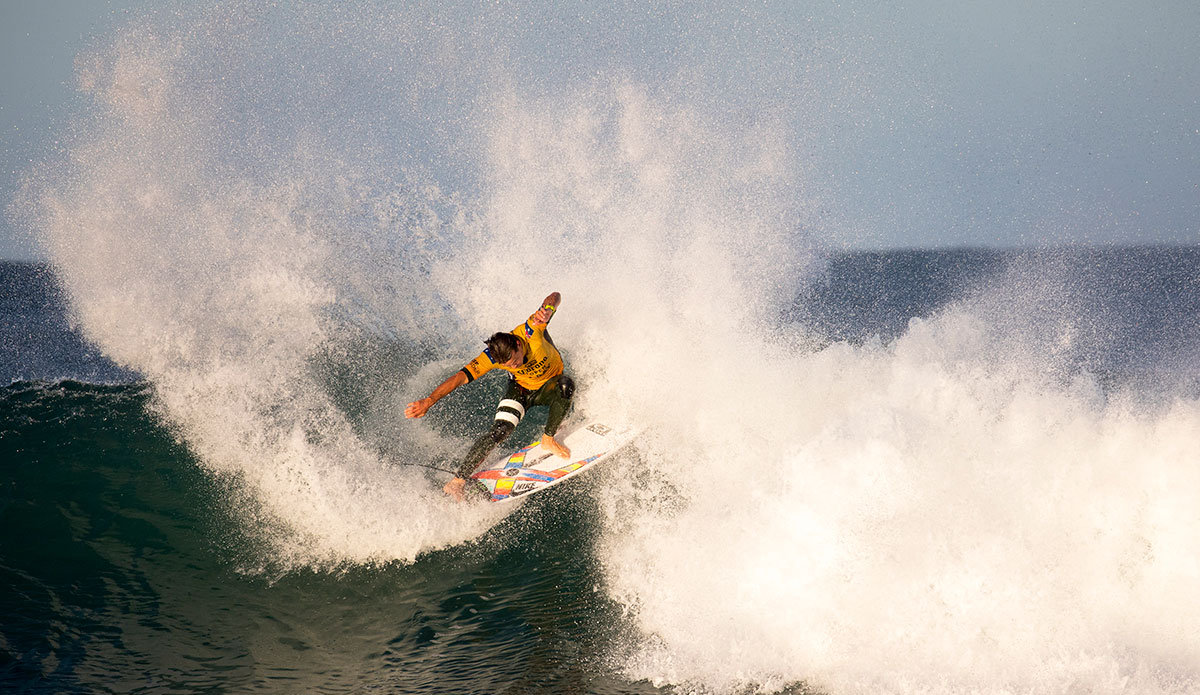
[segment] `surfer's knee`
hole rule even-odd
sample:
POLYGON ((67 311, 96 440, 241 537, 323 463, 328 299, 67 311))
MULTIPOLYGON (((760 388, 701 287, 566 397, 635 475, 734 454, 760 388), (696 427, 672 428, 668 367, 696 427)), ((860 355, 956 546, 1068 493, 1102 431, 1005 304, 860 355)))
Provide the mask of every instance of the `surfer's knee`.
POLYGON ((515 424, 505 420, 496 419, 494 422, 490 431, 490 435, 493 442, 497 444, 501 443, 508 438, 515 429, 515 424))
POLYGON ((563 374, 559 380, 558 387, 561 398, 565 400, 570 400, 574 394, 575 388, 575 384, 572 378, 563 374))
POLYGON ((520 402, 511 398, 505 398, 499 402, 495 417, 495 423, 494 428, 502 423, 509 424, 513 429, 518 425, 525 414, 525 406, 520 402))
POLYGON ((498 444, 504 441, 515 429, 525 414, 525 406, 517 400, 506 398, 500 401, 490 433, 493 441, 498 444))

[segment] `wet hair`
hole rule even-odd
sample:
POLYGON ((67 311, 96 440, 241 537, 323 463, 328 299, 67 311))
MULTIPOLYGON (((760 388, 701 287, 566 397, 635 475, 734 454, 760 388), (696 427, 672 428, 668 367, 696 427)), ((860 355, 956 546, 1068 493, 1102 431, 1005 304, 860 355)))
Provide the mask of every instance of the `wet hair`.
POLYGON ((519 344, 517 337, 510 333, 498 332, 485 341, 488 348, 489 355, 495 364, 503 364, 509 361, 517 351, 519 344))

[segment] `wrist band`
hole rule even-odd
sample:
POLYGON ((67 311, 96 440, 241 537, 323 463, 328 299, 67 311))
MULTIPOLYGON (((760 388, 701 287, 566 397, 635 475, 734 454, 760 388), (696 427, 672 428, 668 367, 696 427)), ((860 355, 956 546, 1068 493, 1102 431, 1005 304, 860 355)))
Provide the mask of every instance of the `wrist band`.
POLYGON ((541 308, 545 309, 549 309, 553 312, 555 312, 557 308, 552 305, 546 304, 541 308))

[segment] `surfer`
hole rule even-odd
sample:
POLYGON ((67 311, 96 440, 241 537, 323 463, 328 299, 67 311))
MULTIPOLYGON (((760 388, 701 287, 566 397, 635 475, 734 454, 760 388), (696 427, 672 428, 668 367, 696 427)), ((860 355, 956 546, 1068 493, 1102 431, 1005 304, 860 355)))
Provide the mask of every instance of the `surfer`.
POLYGON ((456 471, 455 477, 443 487, 445 493, 461 501, 466 480, 496 446, 507 439, 530 407, 543 406, 550 408, 541 445, 562 458, 570 457, 569 449, 555 439, 554 435, 570 407, 574 389, 573 380, 565 374, 562 358, 547 332, 548 324, 560 304, 561 294, 552 292, 526 322, 507 333, 497 332, 487 339, 484 351, 434 389, 430 396, 407 404, 405 411, 406 418, 422 418, 432 405, 460 386, 471 382, 491 370, 500 369, 510 373, 510 383, 498 406, 491 429, 477 440, 456 471))

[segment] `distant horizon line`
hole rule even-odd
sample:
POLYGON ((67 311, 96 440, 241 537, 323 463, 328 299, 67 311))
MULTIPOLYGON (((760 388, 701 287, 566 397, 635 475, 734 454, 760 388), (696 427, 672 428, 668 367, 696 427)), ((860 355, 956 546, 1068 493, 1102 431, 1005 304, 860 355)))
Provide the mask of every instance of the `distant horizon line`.
MULTIPOLYGON (((1008 246, 980 244, 962 244, 931 246, 902 245, 898 246, 863 247, 847 247, 839 248, 815 246, 811 250, 836 254, 895 253, 900 252, 959 252, 963 251, 996 252, 1084 250, 1187 249, 1200 249, 1200 242, 1191 243, 1181 242, 1157 242, 1137 243, 1115 242, 1094 242, 1092 243, 1067 243, 1014 245, 1008 246)), ((29 258, 7 257, 0 259, 0 263, 27 265, 52 265, 54 260, 47 258, 29 258)))

